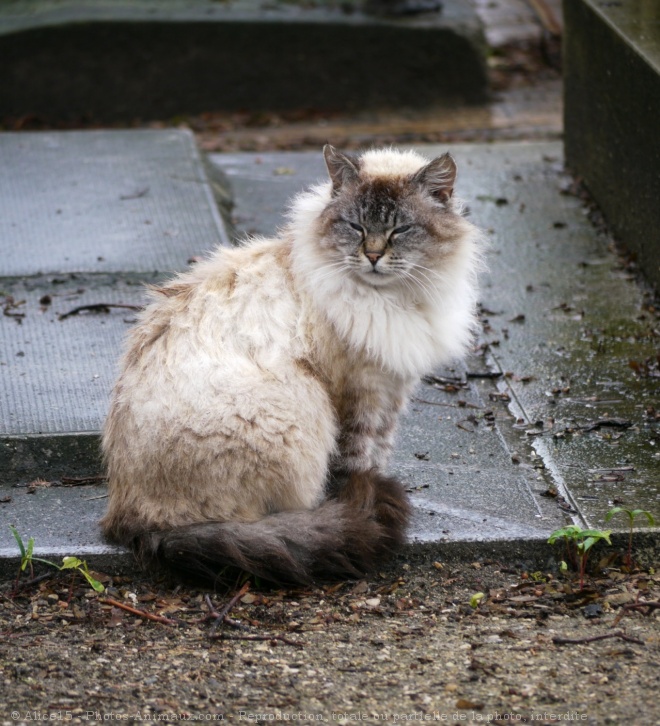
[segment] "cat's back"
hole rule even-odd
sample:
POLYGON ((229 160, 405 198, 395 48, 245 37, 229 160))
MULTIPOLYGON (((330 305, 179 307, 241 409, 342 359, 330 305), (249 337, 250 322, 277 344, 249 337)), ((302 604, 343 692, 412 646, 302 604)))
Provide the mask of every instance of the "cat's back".
POLYGON ((125 363, 126 369, 140 360, 146 365, 151 355, 167 356, 169 365, 175 365, 177 360, 192 362, 194 358, 232 361, 245 355, 255 360, 261 355, 271 356, 289 349, 297 324, 300 306, 289 274, 288 245, 282 240, 258 239, 243 247, 218 249, 210 259, 199 262, 190 270, 165 285, 152 289, 151 300, 131 334, 125 363))

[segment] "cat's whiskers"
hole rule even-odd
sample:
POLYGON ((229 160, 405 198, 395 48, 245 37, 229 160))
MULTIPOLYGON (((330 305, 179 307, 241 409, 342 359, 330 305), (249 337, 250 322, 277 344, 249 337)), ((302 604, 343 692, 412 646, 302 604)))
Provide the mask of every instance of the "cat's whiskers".
POLYGON ((410 294, 415 301, 417 297, 415 288, 414 287, 407 278, 407 276, 398 274, 397 270, 397 277, 399 281, 403 284, 410 294))
POLYGON ((404 283, 414 299, 418 300, 420 296, 427 297, 431 296, 431 288, 427 286, 424 282, 411 273, 407 268, 406 264, 402 262, 394 268, 397 278, 404 283))
POLYGON ((344 260, 340 260, 326 264, 325 264, 320 268, 323 272, 319 276, 315 276, 314 281, 316 285, 351 269, 346 264, 344 260))
POLYGON ((425 277, 432 284, 436 284, 444 282, 445 280, 444 276, 436 271, 432 269, 414 262, 407 263, 415 270, 425 277), (424 273, 429 273, 437 278, 437 282, 433 283, 429 277, 424 273))
POLYGON ((432 289, 421 280, 404 267, 399 268, 399 276, 402 281, 406 281, 413 291, 414 293, 416 288, 419 293, 419 290, 426 297, 433 297, 432 289))
POLYGON ((411 262, 410 265, 416 273, 423 276, 430 284, 435 289, 446 284, 447 280, 446 276, 436 270, 433 270, 429 267, 424 267, 424 265, 420 265, 415 262, 411 262), (426 274, 427 272, 435 277, 437 279, 433 280, 426 274))
POLYGON ((442 286, 442 284, 446 282, 443 277, 439 274, 415 264, 411 262, 412 270, 408 271, 417 281, 421 286, 422 284, 427 291, 427 294, 432 297, 437 295, 442 286), (438 280, 433 280, 422 271, 426 269, 429 272, 435 274, 438 280))
POLYGON ((422 272, 420 278, 419 274, 413 274, 410 268, 422 267, 415 263, 402 259, 396 259, 391 261, 391 267, 403 280, 403 277, 413 281, 417 287, 423 291, 426 296, 432 297, 435 287, 432 280, 422 272))

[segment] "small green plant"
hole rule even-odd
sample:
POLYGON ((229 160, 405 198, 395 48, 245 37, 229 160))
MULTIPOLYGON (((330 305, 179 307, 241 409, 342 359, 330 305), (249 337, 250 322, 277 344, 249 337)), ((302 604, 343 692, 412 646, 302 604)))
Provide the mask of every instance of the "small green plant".
POLYGON ((21 555, 21 561, 16 581, 17 585, 21 573, 29 567, 30 571, 30 576, 34 578, 33 562, 39 562, 51 566, 59 571, 70 570, 76 570, 86 579, 89 584, 95 591, 100 593, 104 591, 104 586, 97 580, 90 573, 86 562, 72 556, 64 557, 63 562, 61 566, 53 562, 33 555, 34 547, 34 538, 30 537, 26 547, 16 528, 10 524, 10 528, 19 548, 21 555))
POLYGON ((484 592, 477 592, 470 597, 469 603, 472 608, 475 609, 479 606, 480 602, 486 597, 484 592))
POLYGON ((58 568, 60 571, 68 569, 72 569, 76 570, 86 579, 89 584, 96 592, 100 593, 104 592, 104 586, 90 574, 86 561, 82 561, 78 558, 73 556, 63 557, 63 564, 58 568))
POLYGON ((34 547, 34 538, 30 537, 28 541, 27 548, 24 544, 20 535, 14 526, 10 524, 10 529, 18 545, 21 555, 21 562, 19 572, 24 572, 29 566, 30 572, 30 576, 34 578, 33 562, 40 562, 54 567, 58 567, 55 563, 38 557, 34 557, 33 553, 34 547))
MULTIPOLYGON (((590 529, 584 530, 577 525, 569 525, 553 532, 548 540, 548 544, 555 544, 559 539, 564 539, 566 545, 567 559, 574 564, 580 575, 580 589, 584 588, 584 579, 588 557, 591 549, 597 542, 603 540, 611 545, 610 537, 611 531, 606 531, 590 529)), ((559 566, 562 571, 566 569, 559 566)))
POLYGON ((654 526, 655 522, 653 515, 649 511, 641 509, 635 509, 633 510, 621 507, 614 507, 607 512, 605 519, 606 522, 610 521, 616 514, 622 513, 627 516, 629 525, 629 534, 628 549, 626 559, 626 565, 630 568, 632 568, 632 547, 634 523, 636 518, 642 515, 646 517, 650 526, 654 526))

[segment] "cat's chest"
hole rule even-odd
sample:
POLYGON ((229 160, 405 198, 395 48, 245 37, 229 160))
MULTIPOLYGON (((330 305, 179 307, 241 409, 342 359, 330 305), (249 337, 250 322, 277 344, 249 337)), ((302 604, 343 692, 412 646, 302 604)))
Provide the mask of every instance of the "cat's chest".
POLYGON ((369 371, 369 377, 375 380, 404 379, 417 377, 427 369, 435 356, 438 339, 435 312, 425 305, 403 304, 396 299, 386 298, 377 291, 371 291, 371 294, 330 298, 325 302, 324 313, 332 329, 335 340, 331 345, 342 351, 349 365, 364 372, 369 371))

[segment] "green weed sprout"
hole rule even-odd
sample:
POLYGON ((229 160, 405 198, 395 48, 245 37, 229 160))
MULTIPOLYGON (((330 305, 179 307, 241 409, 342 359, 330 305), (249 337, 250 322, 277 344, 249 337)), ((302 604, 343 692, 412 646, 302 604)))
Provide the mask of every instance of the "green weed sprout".
POLYGON ((34 557, 33 553, 34 547, 34 538, 30 537, 26 548, 20 535, 14 526, 10 524, 10 528, 19 548, 21 555, 21 562, 19 572, 24 572, 29 565, 30 571, 30 576, 34 578, 33 566, 33 562, 40 562, 58 568, 57 564, 45 559, 34 557))
POLYGON ((614 515, 621 513, 625 514, 628 518, 629 528, 629 534, 628 549, 626 559, 626 563, 629 568, 632 568, 632 551, 633 531, 635 519, 641 515, 645 516, 650 526, 654 526, 655 522, 653 515, 649 511, 641 509, 632 510, 621 507, 614 507, 606 513, 605 521, 608 522, 614 515))
POLYGON ((547 542, 552 545, 559 539, 564 539, 565 542, 569 560, 575 563, 580 575, 580 589, 584 588, 584 577, 586 569, 586 565, 590 550, 599 541, 604 540, 611 545, 610 537, 611 531, 606 531, 589 529, 584 530, 577 525, 569 525, 553 532, 547 542))
POLYGON ((91 575, 86 562, 72 556, 64 557, 63 562, 61 566, 53 562, 33 555, 34 545, 34 538, 30 537, 26 548, 20 535, 14 526, 10 524, 10 528, 19 548, 21 555, 21 561, 16 583, 17 585, 21 572, 24 572, 29 566, 30 572, 30 576, 34 578, 33 562, 39 562, 51 566, 59 571, 68 570, 77 570, 87 581, 92 588, 98 593, 102 593, 105 589, 103 585, 91 575))

